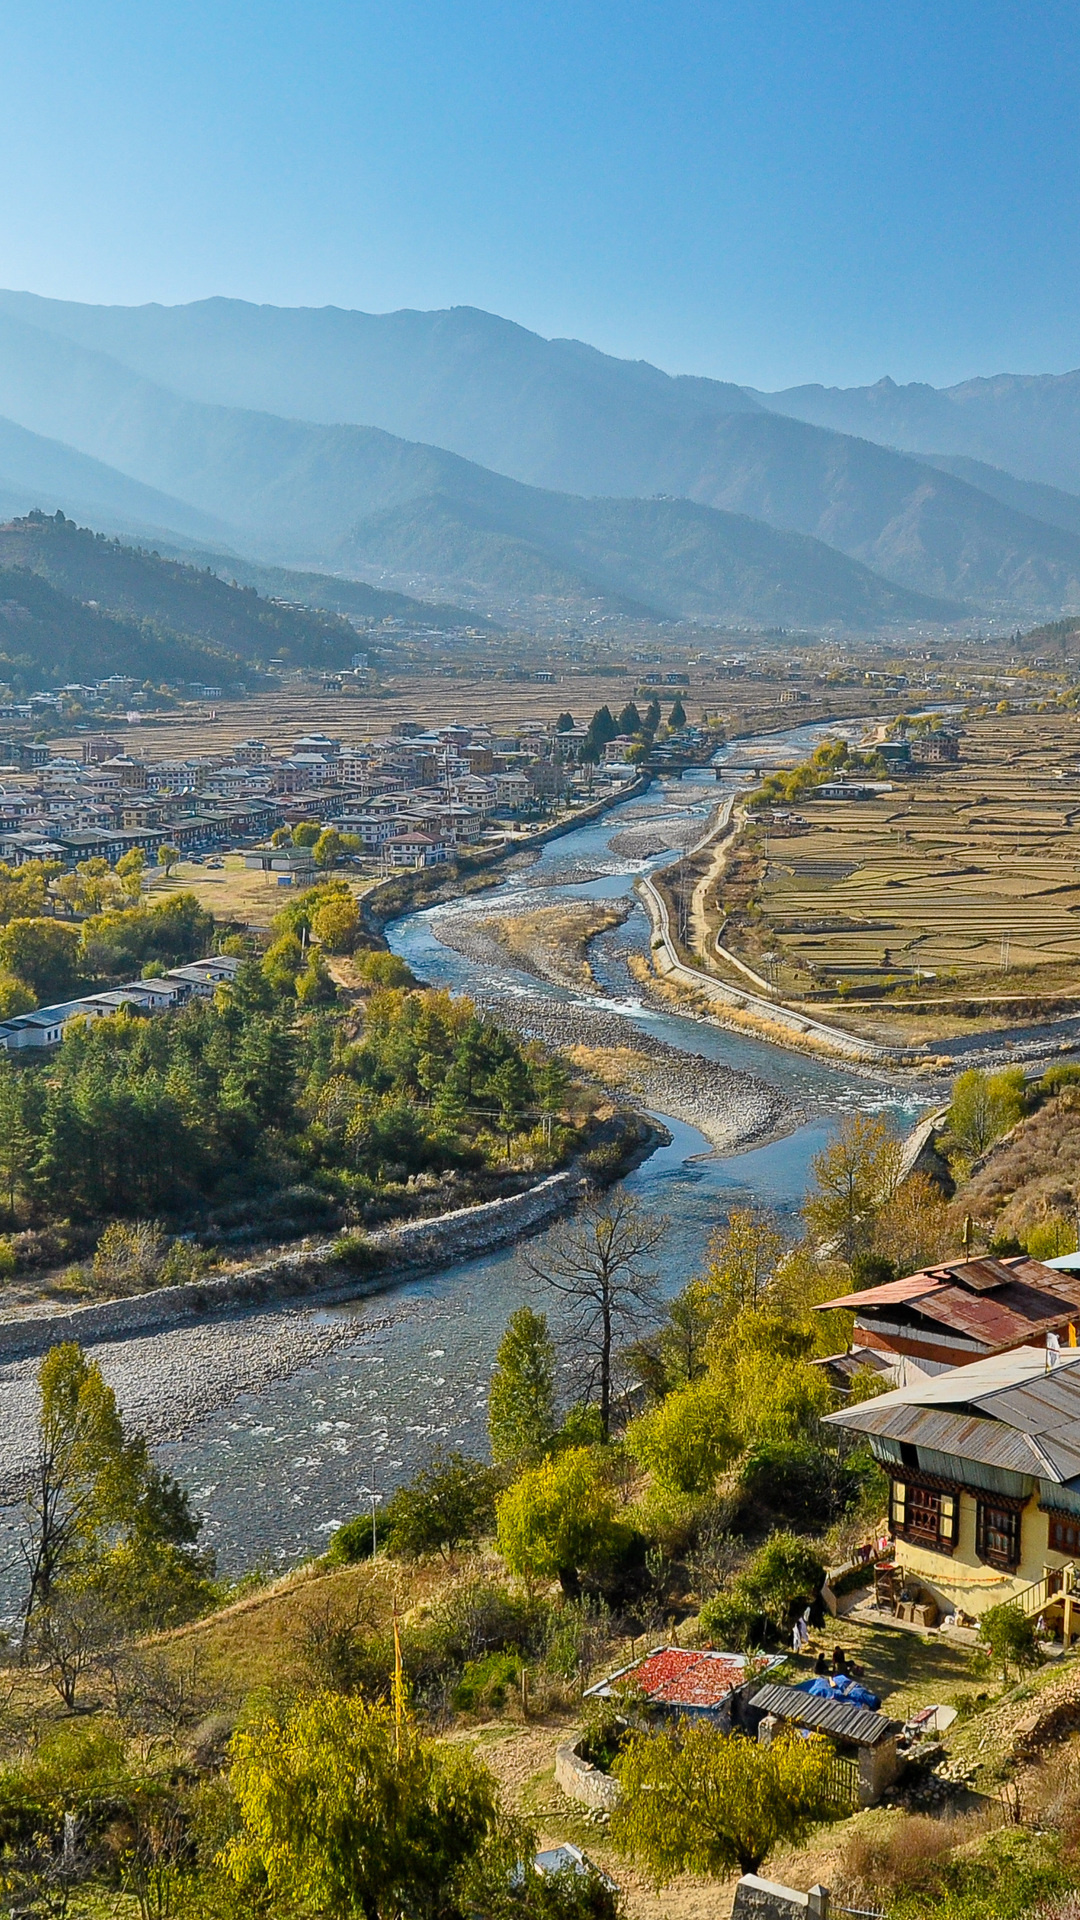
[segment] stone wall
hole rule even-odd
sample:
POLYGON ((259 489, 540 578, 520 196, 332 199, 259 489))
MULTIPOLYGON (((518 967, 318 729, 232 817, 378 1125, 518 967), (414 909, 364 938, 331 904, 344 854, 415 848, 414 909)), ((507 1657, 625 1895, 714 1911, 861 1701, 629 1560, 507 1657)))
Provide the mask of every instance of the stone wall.
POLYGON ((618 1802, 620 1790, 619 1783, 612 1777, 582 1758, 574 1744, 559 1745, 556 1752, 555 1769, 555 1782, 568 1797, 596 1810, 610 1812, 618 1802))
POLYGON ((19 1315, 0 1322, 0 1359, 36 1352, 65 1340, 88 1344, 190 1319, 201 1319, 240 1306, 275 1300, 316 1296, 326 1300, 355 1297, 396 1278, 470 1258, 531 1232, 584 1194, 586 1181, 573 1167, 548 1177, 523 1193, 426 1219, 375 1230, 364 1239, 372 1252, 371 1274, 350 1273, 334 1257, 336 1241, 283 1254, 216 1279, 207 1279, 60 1312, 19 1315))

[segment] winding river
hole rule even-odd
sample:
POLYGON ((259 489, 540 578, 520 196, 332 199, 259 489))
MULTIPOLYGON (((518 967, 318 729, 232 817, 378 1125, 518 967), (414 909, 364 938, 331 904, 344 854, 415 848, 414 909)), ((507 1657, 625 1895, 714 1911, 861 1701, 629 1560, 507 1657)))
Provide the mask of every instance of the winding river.
MULTIPOLYGON (((372 1486, 381 1495, 414 1470, 435 1440, 477 1451, 484 1448, 486 1389, 493 1353, 508 1313, 536 1293, 509 1249, 410 1281, 374 1298, 326 1309, 319 1317, 339 1323, 340 1341, 325 1358, 201 1418, 183 1435, 156 1448, 159 1459, 191 1489, 222 1568, 235 1572, 254 1566, 276 1569, 321 1548, 336 1524, 363 1507, 372 1486)), ((648 922, 636 899, 623 925, 593 943, 594 990, 578 995, 505 966, 477 967, 439 939, 440 919, 574 896, 633 899, 634 880, 700 831, 720 792, 709 769, 619 804, 599 821, 548 843, 531 865, 516 868, 495 890, 406 917, 387 929, 390 944, 425 980, 475 995, 526 1033, 535 1014, 544 1030, 583 1009, 620 1022, 626 1045, 647 1048, 651 1038, 769 1083, 791 1103, 787 1131, 763 1145, 725 1156, 684 1120, 665 1117, 672 1138, 627 1178, 627 1187, 671 1220, 660 1263, 663 1289, 674 1294, 699 1266, 708 1233, 731 1204, 750 1197, 789 1214, 800 1204, 810 1162, 846 1110, 892 1110, 901 1124, 911 1121, 928 1096, 876 1077, 761 1043, 645 1003, 626 966, 628 953, 647 948, 648 922), (632 829, 629 844, 649 845, 644 858, 613 851, 611 842, 632 829)), ((738 746, 728 757, 757 767, 797 760, 827 728, 797 728, 738 746)))

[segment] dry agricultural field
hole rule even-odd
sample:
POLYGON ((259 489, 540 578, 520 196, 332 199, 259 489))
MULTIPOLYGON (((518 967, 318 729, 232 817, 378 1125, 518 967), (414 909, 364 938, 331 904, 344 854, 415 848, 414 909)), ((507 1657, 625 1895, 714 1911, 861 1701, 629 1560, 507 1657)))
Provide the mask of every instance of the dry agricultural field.
POLYGON ((760 913, 722 933, 726 945, 756 966, 771 967, 784 997, 803 995, 828 982, 859 997, 868 991, 1072 993, 1080 984, 1080 714, 1056 712, 990 716, 965 723, 959 763, 929 767, 916 776, 893 776, 893 790, 866 801, 800 799, 793 820, 752 826, 742 844, 741 860, 755 859, 760 913))

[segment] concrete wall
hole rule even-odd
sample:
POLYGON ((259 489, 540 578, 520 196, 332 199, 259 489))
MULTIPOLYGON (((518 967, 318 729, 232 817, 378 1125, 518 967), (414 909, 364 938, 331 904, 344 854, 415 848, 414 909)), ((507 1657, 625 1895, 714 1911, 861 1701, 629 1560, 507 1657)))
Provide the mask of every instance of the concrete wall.
POLYGON ((780 1920, 828 1920, 829 1896, 826 1889, 818 1885, 806 1893, 802 1893, 762 1878, 755 1874, 746 1874, 737 1883, 731 1912, 732 1920, 780 1920))
POLYGON ((372 1231, 366 1238, 377 1262, 370 1277, 349 1272, 333 1259, 335 1241, 282 1255, 225 1276, 76 1308, 66 1312, 22 1315, 0 1322, 0 1358, 35 1352, 66 1340, 88 1344, 190 1319, 200 1319, 240 1306, 281 1299, 316 1296, 325 1299, 356 1297, 401 1276, 467 1259, 526 1234, 583 1195, 586 1183, 578 1170, 568 1169, 545 1178, 526 1192, 439 1216, 372 1231))

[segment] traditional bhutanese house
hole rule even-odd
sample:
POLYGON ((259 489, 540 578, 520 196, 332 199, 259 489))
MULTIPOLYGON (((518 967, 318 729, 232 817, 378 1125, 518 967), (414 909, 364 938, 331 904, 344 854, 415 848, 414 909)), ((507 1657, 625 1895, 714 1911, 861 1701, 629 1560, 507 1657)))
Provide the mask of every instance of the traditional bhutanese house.
POLYGON ((740 1694, 772 1668, 782 1664, 782 1656, 756 1656, 706 1650, 659 1647, 585 1691, 585 1698, 632 1698, 660 1715, 708 1719, 728 1730, 739 1721, 740 1694))
POLYGON ((928 1593, 943 1612, 977 1616, 998 1603, 1019 1601, 1025 1612, 1060 1627, 1067 1642, 1074 1632, 1074 1562, 1080 1555, 1080 1350, 1063 1350, 1060 1356, 1024 1346, 948 1371, 825 1416, 827 1422, 863 1436, 890 1479, 890 1524, 901 1587, 928 1593))
POLYGON ((874 1371, 885 1361, 896 1384, 903 1385, 1023 1344, 1044 1345, 1049 1331, 1067 1340, 1069 1324, 1080 1322, 1080 1273, 1060 1271, 1024 1255, 1002 1259, 986 1257, 951 1262, 822 1303, 817 1312, 843 1308, 856 1316, 848 1354, 830 1356, 823 1364, 838 1386, 849 1384, 835 1375, 865 1354, 865 1366, 874 1371))

